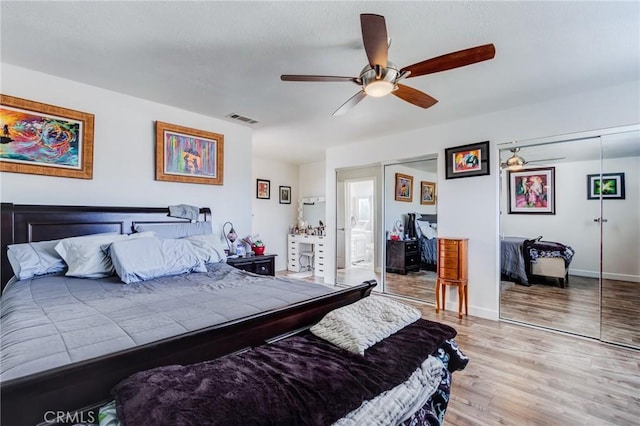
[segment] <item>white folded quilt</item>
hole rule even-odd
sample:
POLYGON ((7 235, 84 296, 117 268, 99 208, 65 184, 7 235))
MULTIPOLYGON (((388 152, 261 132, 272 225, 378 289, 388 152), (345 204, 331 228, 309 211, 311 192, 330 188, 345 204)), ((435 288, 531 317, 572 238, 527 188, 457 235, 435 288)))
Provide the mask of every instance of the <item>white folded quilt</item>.
POLYGON ((363 355, 365 350, 385 338, 395 333, 404 327, 418 320, 421 316, 420 312, 414 308, 386 297, 376 296, 370 296, 347 306, 331 311, 318 323, 309 329, 313 334, 332 343, 337 346, 351 352, 363 355))

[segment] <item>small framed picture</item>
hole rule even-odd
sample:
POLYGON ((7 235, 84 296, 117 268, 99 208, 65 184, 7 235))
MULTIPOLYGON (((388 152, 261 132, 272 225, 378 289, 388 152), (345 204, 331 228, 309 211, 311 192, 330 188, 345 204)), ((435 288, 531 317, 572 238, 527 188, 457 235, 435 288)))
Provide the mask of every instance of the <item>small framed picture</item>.
POLYGON ((257 179, 257 198, 260 199, 270 199, 270 180, 261 179, 257 179))
POLYGON ((425 181, 421 181, 421 195, 420 204, 425 205, 436 205, 436 183, 425 181))
POLYGON ((446 179, 451 179, 486 175, 490 175, 489 156, 489 141, 482 142, 455 147, 445 149, 446 179))
POLYGON ((625 180, 624 173, 603 173, 602 175, 598 174, 591 174, 587 175, 587 199, 625 199, 625 180))
POLYGON ((555 214, 555 167, 541 168, 529 169, 521 171, 508 171, 508 184, 509 214, 555 214))
POLYGON ((395 200, 397 201, 412 202, 413 184, 413 177, 411 176, 399 173, 395 173, 395 200))
POLYGON ((289 186, 280 186, 279 189, 279 203, 282 204, 291 204, 291 187, 289 186))

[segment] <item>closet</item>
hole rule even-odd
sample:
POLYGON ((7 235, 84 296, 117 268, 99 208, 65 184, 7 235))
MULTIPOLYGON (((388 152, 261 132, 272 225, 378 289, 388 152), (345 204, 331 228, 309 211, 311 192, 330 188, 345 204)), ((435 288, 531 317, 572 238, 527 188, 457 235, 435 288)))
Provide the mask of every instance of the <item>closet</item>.
POLYGON ((640 348, 640 208, 640 125, 634 125, 500 145, 500 243, 501 250, 500 319, 530 324, 632 347, 640 348), (516 254, 521 255, 522 266, 515 263, 516 254), (522 239, 533 245, 517 245, 522 239), (548 266, 552 264, 557 271, 552 273, 548 266), (540 184, 537 190, 532 184, 540 184))

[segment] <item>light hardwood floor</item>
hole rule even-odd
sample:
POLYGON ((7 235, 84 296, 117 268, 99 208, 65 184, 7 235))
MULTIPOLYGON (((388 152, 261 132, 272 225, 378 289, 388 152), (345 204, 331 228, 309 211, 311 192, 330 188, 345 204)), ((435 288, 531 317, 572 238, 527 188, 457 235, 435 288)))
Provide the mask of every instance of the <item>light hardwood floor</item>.
POLYGON ((458 331, 456 340, 461 348, 471 359, 466 369, 454 374, 450 401, 444 424, 456 426, 515 425, 573 426, 577 425, 614 426, 640 426, 640 351, 606 344, 589 339, 503 322, 487 320, 471 316, 458 319, 455 312, 444 311, 436 314, 433 306, 410 299, 401 299, 421 310, 423 318, 448 324, 458 331))

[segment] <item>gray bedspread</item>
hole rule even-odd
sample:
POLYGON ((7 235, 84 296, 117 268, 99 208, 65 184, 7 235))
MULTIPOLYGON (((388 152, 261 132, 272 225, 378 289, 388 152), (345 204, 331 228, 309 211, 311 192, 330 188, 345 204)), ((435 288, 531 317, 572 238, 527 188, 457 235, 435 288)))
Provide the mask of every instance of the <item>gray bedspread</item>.
POLYGON ((526 238, 522 237, 504 237, 500 240, 501 252, 501 273, 510 278, 518 280, 522 284, 529 285, 525 267, 524 259, 522 251, 522 245, 526 238))
POLYGON ((0 381, 7 380, 91 358, 262 312, 333 292, 330 287, 302 281, 250 274, 221 263, 208 266, 208 272, 166 277, 133 284, 124 284, 116 277, 97 279, 86 279, 62 276, 49 276, 14 282, 5 289, 1 299, 0 381))

